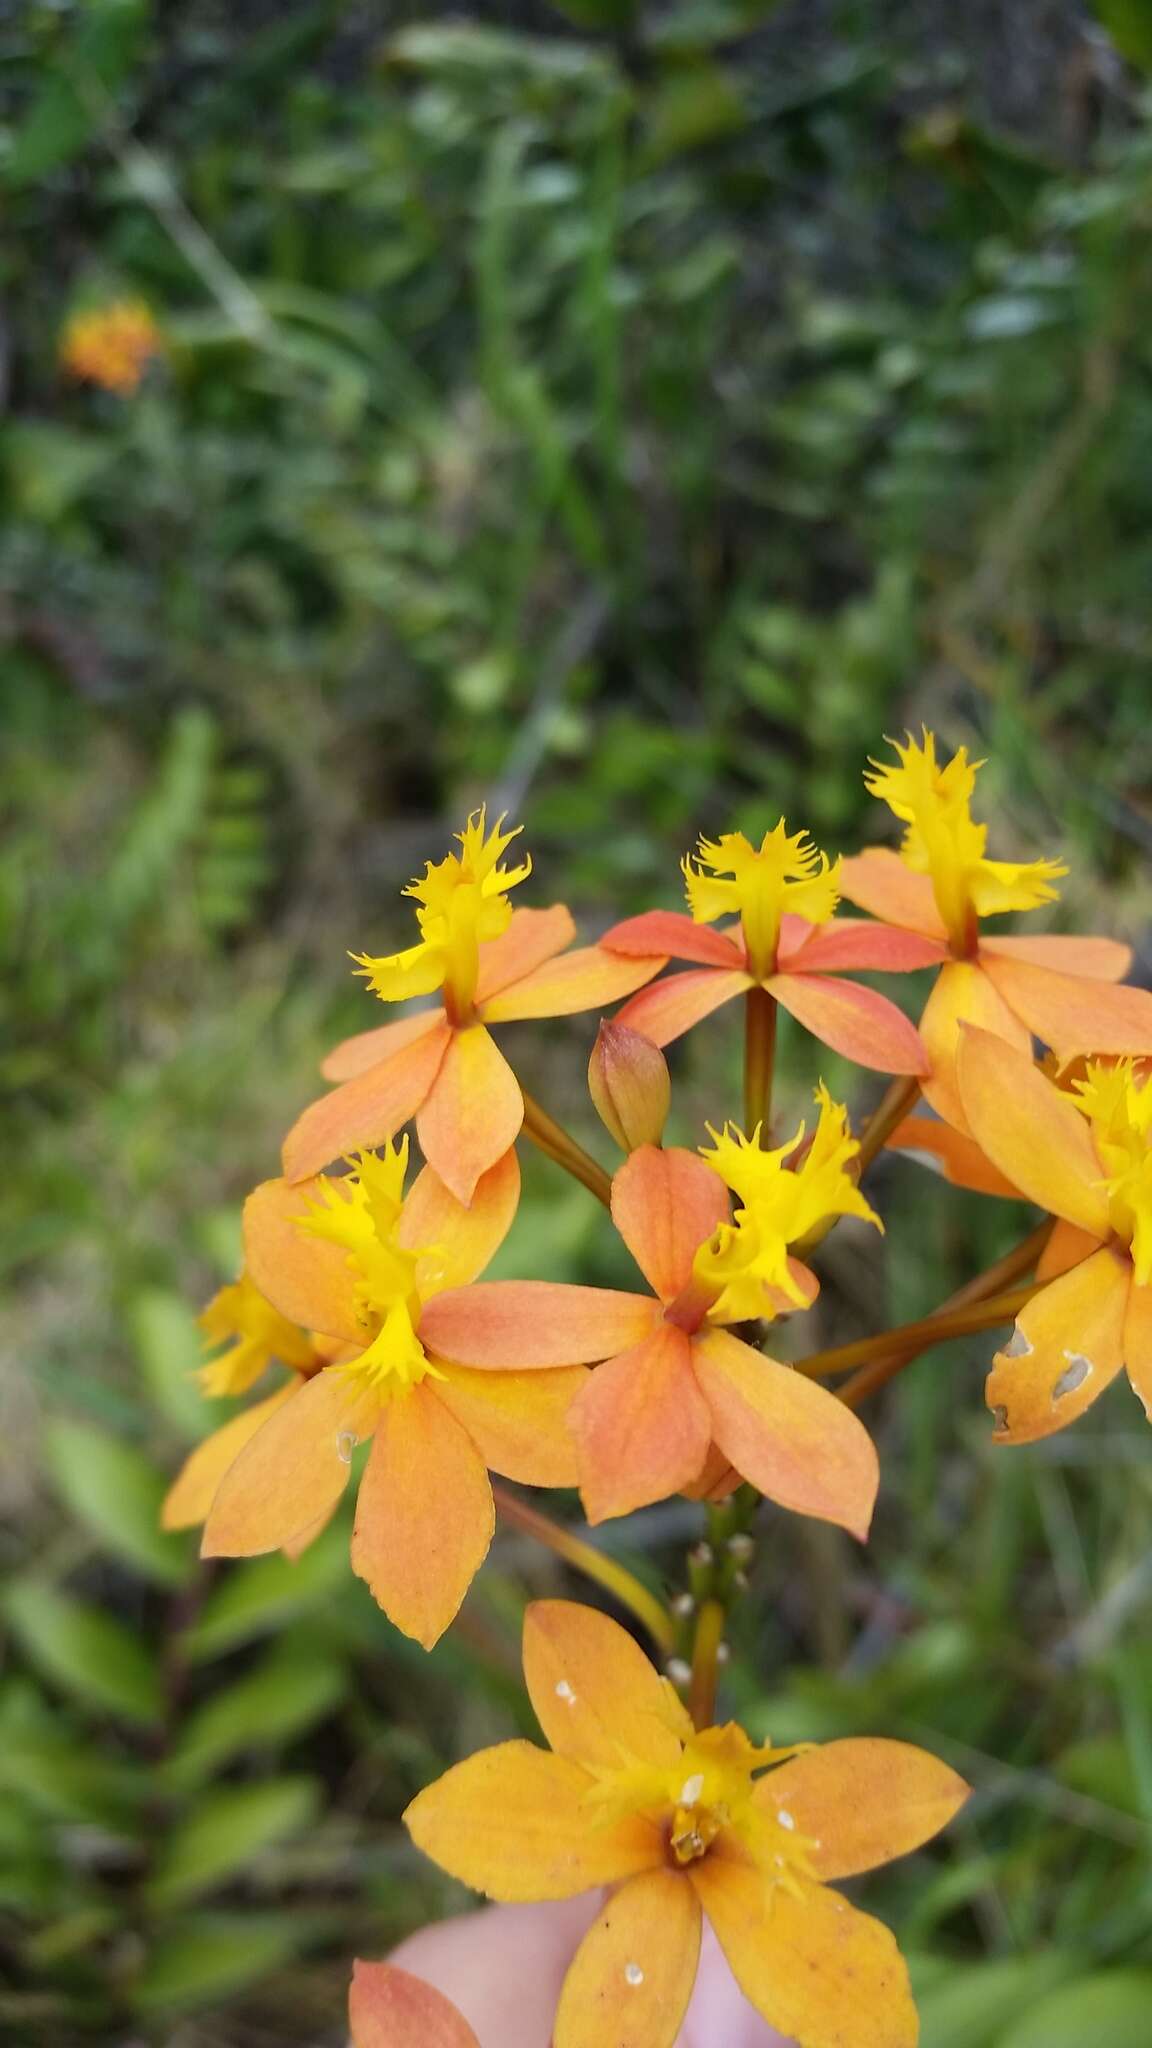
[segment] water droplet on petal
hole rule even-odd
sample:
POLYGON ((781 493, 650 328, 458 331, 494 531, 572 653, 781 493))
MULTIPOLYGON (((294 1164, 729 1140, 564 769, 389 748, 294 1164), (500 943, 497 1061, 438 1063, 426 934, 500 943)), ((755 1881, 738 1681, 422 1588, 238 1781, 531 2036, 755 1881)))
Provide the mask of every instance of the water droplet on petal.
POLYGON ((357 1435, 352 1430, 341 1430, 337 1436, 337 1454, 340 1461, 347 1465, 351 1465, 352 1455, 359 1441, 357 1435))
POLYGON ((625 1965, 624 1974, 626 1982, 633 1988, 640 1986, 644 1980, 644 1973, 640 1966, 634 1962, 630 1962, 625 1965))
POLYGON ((555 1686, 556 1696, 570 1706, 574 1706, 577 1697, 571 1685, 567 1679, 561 1679, 555 1686))
POLYGON ((679 1798, 679 1804, 683 1806, 694 1806, 700 1799, 703 1791, 704 1779, 703 1773, 697 1773, 685 1781, 680 1791, 679 1798))
POLYGON ((795 1829, 795 1821, 791 1813, 783 1809, 778 1809, 778 1820, 783 1827, 791 1831, 795 1829))

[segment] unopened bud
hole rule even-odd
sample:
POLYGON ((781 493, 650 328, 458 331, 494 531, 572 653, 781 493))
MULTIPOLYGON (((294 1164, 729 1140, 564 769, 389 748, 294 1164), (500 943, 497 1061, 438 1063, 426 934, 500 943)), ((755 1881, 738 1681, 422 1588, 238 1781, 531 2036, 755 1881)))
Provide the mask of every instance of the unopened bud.
POLYGON ((642 1035, 618 1023, 602 1021, 588 1068, 589 1087, 596 1110, 611 1135, 627 1154, 644 1145, 660 1145, 670 1105, 670 1082, 667 1064, 661 1051, 642 1035))

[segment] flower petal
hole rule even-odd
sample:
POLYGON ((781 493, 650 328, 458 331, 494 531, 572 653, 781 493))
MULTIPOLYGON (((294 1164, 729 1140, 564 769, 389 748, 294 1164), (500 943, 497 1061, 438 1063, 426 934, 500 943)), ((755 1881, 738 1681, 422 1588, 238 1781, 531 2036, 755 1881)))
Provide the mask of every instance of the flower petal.
POLYGON ((330 1366, 305 1383, 291 1401, 278 1408, 250 1440, 223 1477, 207 1521, 202 1548, 202 1556, 253 1556, 283 1546, 328 1512, 343 1492, 350 1474, 352 1446, 370 1435, 376 1421, 377 1399, 340 1370, 330 1366))
POLYGON ((422 1341, 437 1354, 461 1364, 497 1370, 525 1370, 584 1364, 611 1356, 642 1340, 660 1319, 659 1304, 649 1297, 564 1283, 524 1282, 482 1282, 436 1296, 423 1310, 420 1327, 422 1341))
POLYGON ((663 1863, 663 1843, 657 1826, 638 1817, 605 1824, 587 1798, 592 1785, 588 1773, 571 1761, 518 1740, 480 1751, 457 1765, 416 1797, 403 1816, 415 1845, 451 1875, 476 1890, 506 1902, 566 1898, 595 1885, 615 1883, 663 1863))
POLYGON ((731 1495, 741 1484, 741 1475, 736 1471, 727 1457, 714 1443, 710 1448, 707 1460, 698 1478, 683 1489, 686 1498, 698 1500, 722 1500, 731 1495))
POLYGON ((619 1765, 621 1752, 658 1767, 673 1766, 679 1761, 682 1738, 691 1734, 691 1720, 667 1681, 661 1677, 633 1637, 610 1617, 579 1602, 540 1599, 526 1609, 523 1634, 524 1677, 531 1703, 551 1748, 558 1755, 590 1767, 619 1765))
POLYGON ((576 1449, 568 1423, 569 1410, 589 1377, 582 1365, 539 1372, 480 1371, 435 1359, 436 1370, 444 1376, 437 1386, 442 1401, 467 1431, 490 1470, 522 1483, 544 1487, 575 1487, 579 1476, 576 1449))
POLYGON ((600 944, 608 950, 624 954, 641 955, 662 954, 671 958, 715 966, 743 968, 747 961, 739 925, 733 927, 731 933, 696 923, 691 917, 681 912, 656 910, 621 921, 603 935, 600 944))
POLYGON ((1130 1259, 1105 1248, 1050 1283, 1019 1312, 1011 1341, 995 1355, 986 1384, 986 1399, 995 1421, 995 1441, 1002 1443, 1028 1443, 1055 1433, 1081 1416, 1121 1369, 1124 1362, 1125 1318, 1132 1286, 1130 1259))
POLYGON ((945 941, 903 928, 861 919, 837 917, 824 926, 805 926, 791 946, 782 935, 779 962, 781 972, 852 971, 907 972, 942 963, 948 956, 945 941))
POLYGON ((575 938, 575 922, 565 905, 555 905, 544 909, 517 909, 501 936, 481 944, 476 993, 477 1003, 483 1003, 514 982, 518 982, 563 951, 575 938))
POLYGON ((1040 1281, 1055 1278, 1077 1265, 1099 1249, 1100 1237, 1058 1218, 1037 1262, 1035 1276, 1040 1281))
POLYGON ((659 1047, 669 1044, 723 1005, 754 985, 753 978, 742 970, 707 968, 674 974, 643 991, 624 1005, 615 1020, 642 1034, 659 1047))
POLYGON ((892 1074, 927 1074, 928 1055, 915 1027, 894 1004, 876 992, 840 977, 781 972, 765 984, 782 1006, 809 1032, 858 1065, 892 1074))
POLYGON ((471 1438, 427 1380, 385 1402, 359 1492, 351 1549, 351 1564, 395 1626, 430 1650, 451 1623, 490 1546, 495 1523, 493 1498, 484 1463, 471 1438))
POLYGON ((886 1141, 887 1148, 913 1155, 953 1184, 976 1192, 1018 1199, 1021 1192, 982 1152, 974 1139, 938 1118, 911 1115, 900 1122, 886 1141))
POLYGON ((761 1491, 784 1507, 845 1526, 862 1541, 866 1539, 878 1484, 878 1462, 872 1439, 857 1417, 821 1385, 762 1355, 724 1331, 713 1330, 693 1340, 696 1375, 712 1413, 714 1438, 736 1468, 761 1491))
POLYGON ((304 1384, 298 1377, 294 1376, 267 1399, 234 1415, 193 1449, 166 1495, 161 1510, 161 1526, 168 1531, 197 1526, 205 1521, 223 1477, 242 1450, 278 1407, 304 1384))
POLYGON ((301 1115, 283 1143, 284 1175, 291 1181, 303 1180, 353 1151, 381 1145, 415 1114, 437 1078, 454 1034, 442 1018, 433 1029, 317 1100, 301 1115))
POLYGON ((1030 1055, 1019 1052, 988 1032, 969 1027, 964 1034, 957 1071, 966 1119, 981 1150, 1030 1200, 1103 1239, 1109 1234, 1107 1196, 1101 1184, 1102 1172, 1085 1117, 1036 1067, 1030 1055))
POLYGON ((464 1206, 430 1166, 423 1169, 407 1195, 397 1230, 398 1243, 413 1250, 428 1248, 417 1262, 416 1281, 423 1300, 448 1288, 467 1284, 483 1271, 503 1241, 515 1217, 520 1195, 520 1171, 514 1148, 479 1177, 470 1206, 464 1206))
POLYGON ((730 1216, 729 1192, 717 1173, 694 1154, 680 1148, 659 1149, 649 1145, 636 1149, 613 1178, 611 1200, 612 1220, 647 1281, 663 1302, 672 1300, 689 1284, 694 1254, 730 1216))
POLYGON ((353 1280, 344 1248, 299 1227, 315 1193, 315 1182, 294 1183, 281 1178, 262 1182, 247 1198, 242 1216, 246 1267, 259 1292, 294 1323, 362 1347, 365 1341, 363 1326, 357 1319, 353 1280))
POLYGON ((712 1853, 690 1866, 691 1879, 741 1990, 767 2021, 808 2048, 915 2048, 920 2030, 904 1963, 890 1930, 821 1885, 804 1883, 800 1898, 778 1885, 768 1894, 763 1876, 754 1866, 712 1853))
POLYGON ((1148 1419, 1152 1421, 1152 1286, 1140 1286, 1132 1282, 1125 1321, 1124 1340, 1125 1363, 1132 1387, 1142 1404, 1148 1419))
POLYGON ((628 995, 659 972, 667 962, 665 956, 635 958, 610 952, 596 945, 570 951, 511 985, 481 1006, 484 1018, 491 1023, 528 1019, 551 1018, 609 1005, 628 995))
POLYGON ((1152 992, 1128 986, 1115 986, 1062 973, 1029 962, 993 955, 986 960, 985 969, 1004 1001, 1037 1037, 1064 1059, 1078 1053, 1152 1055, 1152 992))
POLYGON ((971 1788, 952 1769, 927 1752, 907 1743, 881 1739, 849 1739, 828 1742, 793 1758, 758 1781, 753 1797, 757 1806, 770 1815, 787 1814, 798 1835, 806 1839, 806 1854, 817 1877, 823 1881, 853 1876, 907 1854, 940 1832, 969 1797, 971 1788))
POLYGON ((843 858, 839 871, 839 889, 842 897, 886 923, 913 931, 937 940, 946 941, 947 934, 937 906, 930 878, 909 868, 898 854, 889 849, 872 848, 858 856, 843 858))
POLYGON ((691 1996, 698 1966, 702 1920, 701 1907, 692 1885, 683 1874, 666 1868, 635 1877, 613 1894, 580 1945, 564 1981, 555 2021, 554 2048, 672 2048, 691 1996))
POLYGON ((581 1494, 589 1521, 594 1524, 669 1497, 699 1477, 711 1441, 711 1415, 698 1387, 692 1367, 691 1343, 683 1331, 664 1323, 638 1345, 611 1358, 589 1376, 573 1405, 570 1421, 578 1452, 581 1494))
POLYGON ((369 1963, 357 1959, 354 1964, 349 2000, 349 2023, 353 2048, 480 2048, 476 2034, 449 2000, 439 1991, 421 1979, 389 1963, 369 1963))
POLYGON ((1126 944, 1108 937, 1035 934, 1029 935, 995 936, 981 935, 980 955, 992 954, 1051 969, 1067 975, 1109 982, 1121 981, 1132 966, 1132 948, 1126 944))
POLYGON ((430 1033, 445 1018, 442 1006, 436 1005, 417 1013, 403 1016, 389 1023, 354 1035, 334 1047, 321 1063, 321 1072, 326 1079, 339 1082, 353 1078, 430 1033))
POLYGON ((417 1115, 417 1135, 426 1160, 462 1204, 471 1203, 478 1180, 513 1146, 522 1126, 524 1110, 522 1092, 510 1066, 482 1024, 456 1031, 417 1115))
POLYGON ((1003 1001, 980 965, 970 962, 951 961, 942 968, 920 1019, 920 1032, 931 1062, 931 1074, 920 1083, 924 1099, 936 1113, 963 1133, 969 1131, 956 1073, 962 1025, 971 1025, 989 1033, 1030 1058, 1032 1049, 1031 1035, 1003 1001))

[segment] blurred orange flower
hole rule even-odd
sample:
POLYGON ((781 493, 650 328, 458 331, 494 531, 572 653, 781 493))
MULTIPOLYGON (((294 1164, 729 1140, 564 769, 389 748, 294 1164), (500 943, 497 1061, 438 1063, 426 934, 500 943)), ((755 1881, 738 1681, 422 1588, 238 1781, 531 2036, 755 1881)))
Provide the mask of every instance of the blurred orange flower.
POLYGON ((72 377, 126 397, 136 392, 150 363, 164 353, 165 345, 161 331, 145 301, 135 299, 111 302, 99 308, 73 313, 61 334, 59 353, 61 364, 72 377))

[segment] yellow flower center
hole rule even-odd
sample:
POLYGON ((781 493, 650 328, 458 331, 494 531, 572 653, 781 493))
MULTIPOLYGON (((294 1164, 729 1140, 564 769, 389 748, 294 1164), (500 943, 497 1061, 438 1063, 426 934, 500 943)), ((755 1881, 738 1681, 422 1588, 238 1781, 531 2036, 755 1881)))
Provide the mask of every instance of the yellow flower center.
POLYGON ((212 1398, 242 1395, 259 1379, 273 1360, 302 1371, 315 1364, 314 1348, 307 1334, 280 1314, 259 1292, 246 1272, 236 1282, 221 1288, 197 1318, 207 1350, 227 1346, 199 1370, 197 1377, 204 1393, 212 1398))
POLYGON ((816 1094, 820 1117, 810 1145, 804 1149, 805 1125, 784 1145, 773 1150, 762 1146, 760 1125, 749 1138, 730 1124, 719 1134, 709 1126, 713 1149, 701 1148, 701 1155, 739 1198, 733 1223, 722 1225, 696 1253, 693 1266, 694 1277, 715 1294, 710 1317, 719 1323, 771 1317, 777 1312, 766 1290, 778 1290, 801 1307, 807 1298, 789 1271, 789 1250, 829 1217, 854 1213, 883 1230, 883 1224, 862 1195, 847 1167, 860 1151, 848 1128, 847 1112, 821 1085, 816 1094))
POLYGON ((1140 1080, 1131 1059, 1111 1064, 1089 1060, 1082 1078, 1071 1083, 1074 1099, 1091 1124, 1095 1146, 1103 1167, 1110 1222, 1117 1237, 1130 1247, 1136 1281, 1143 1286, 1152 1281, 1152 1074, 1140 1080))
POLYGON ((784 819, 756 847, 741 832, 724 834, 715 841, 700 839, 696 864, 690 855, 682 863, 689 908, 694 922, 709 923, 728 915, 740 917, 751 973, 763 981, 775 971, 782 916, 789 911, 817 924, 830 920, 838 902, 839 860, 832 864, 802 832, 789 836, 784 819))
POLYGON ((797 1877, 812 1874, 806 1850, 812 1845, 796 1831, 791 1815, 777 1816, 753 1797, 757 1774, 796 1752, 753 1744, 736 1723, 691 1733, 684 1739, 679 1760, 669 1767, 650 1764, 621 1752, 619 1764, 595 1767, 589 1801, 607 1822, 634 1815, 645 1816, 664 1830, 670 1862, 681 1869, 703 1858, 724 1833, 735 1838, 773 1880, 794 1884, 797 1877))
POLYGON ((514 868, 501 868, 500 857, 522 828, 503 833, 503 817, 488 834, 484 806, 470 817, 463 832, 456 835, 462 852, 448 854, 441 863, 427 863, 424 875, 413 880, 402 893, 414 899, 421 938, 416 945, 390 956, 352 955, 376 995, 385 1001, 399 1001, 443 989, 446 1008, 453 1022, 467 1022, 474 1004, 482 944, 501 935, 513 915, 507 893, 531 874, 530 857, 514 868))
POLYGON ((397 1147, 387 1146, 380 1155, 367 1152, 354 1156, 354 1172, 340 1181, 321 1177, 317 1184, 318 1199, 307 1215, 297 1220, 299 1228, 344 1247, 354 1276, 355 1311, 369 1340, 363 1352, 330 1368, 354 1379, 383 1398, 408 1390, 430 1375, 442 1377, 428 1359, 417 1334, 422 1298, 417 1269, 435 1247, 408 1248, 398 1241, 409 1147, 406 1136, 397 1147))
POLYGON ((930 876, 936 904, 954 952, 963 958, 975 952, 980 918, 1016 910, 1028 910, 1059 897, 1053 882, 1068 872, 1064 863, 1042 860, 1029 863, 998 862, 986 859, 987 827, 973 821, 970 808, 979 763, 969 762, 966 748, 960 748, 946 765, 937 762, 935 736, 925 728, 922 741, 891 742, 898 758, 896 763, 872 763, 865 780, 869 793, 884 801, 906 828, 900 856, 912 870, 930 876))

